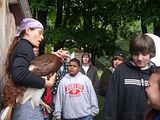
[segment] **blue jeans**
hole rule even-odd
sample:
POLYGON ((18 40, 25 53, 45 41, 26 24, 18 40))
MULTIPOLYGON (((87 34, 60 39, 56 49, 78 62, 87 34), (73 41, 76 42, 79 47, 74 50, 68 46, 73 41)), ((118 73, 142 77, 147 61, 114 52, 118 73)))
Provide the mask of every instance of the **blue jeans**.
POLYGON ((93 120, 93 116, 89 115, 84 117, 72 119, 63 119, 66 120, 93 120))
POLYGON ((43 116, 42 111, 39 106, 37 107, 33 107, 30 100, 26 102, 26 103, 18 105, 14 108, 13 109, 12 115, 11 116, 11 120, 44 120, 43 116))

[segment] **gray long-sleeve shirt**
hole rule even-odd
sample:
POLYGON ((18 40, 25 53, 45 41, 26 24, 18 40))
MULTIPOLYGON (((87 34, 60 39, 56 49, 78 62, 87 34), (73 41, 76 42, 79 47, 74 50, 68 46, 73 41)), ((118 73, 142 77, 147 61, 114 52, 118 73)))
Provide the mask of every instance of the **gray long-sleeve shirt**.
POLYGON ((68 74, 61 80, 59 85, 58 88, 56 99, 54 115, 55 115, 57 119, 61 118, 61 114, 62 112, 63 116, 65 119, 69 119, 80 118, 85 116, 90 115, 94 116, 99 113, 99 109, 98 104, 97 97, 93 87, 90 79, 86 76, 79 72, 76 76, 72 77, 68 74))

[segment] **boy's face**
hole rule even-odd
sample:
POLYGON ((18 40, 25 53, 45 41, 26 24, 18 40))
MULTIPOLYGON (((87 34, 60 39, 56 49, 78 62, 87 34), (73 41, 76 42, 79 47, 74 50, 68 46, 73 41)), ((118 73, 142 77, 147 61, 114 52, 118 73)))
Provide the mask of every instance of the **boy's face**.
POLYGON ((147 66, 150 61, 150 54, 148 53, 135 53, 137 54, 133 54, 132 57, 134 63, 137 67, 142 68, 148 67, 147 66))
POLYGON ((75 76, 79 71, 79 67, 77 63, 75 62, 70 62, 68 67, 68 71, 71 76, 75 76))
POLYGON ((118 57, 117 57, 113 59, 113 67, 115 68, 120 64, 124 62, 123 59, 124 58, 118 57))
POLYGON ((148 98, 148 102, 147 102, 149 106, 150 106, 155 109, 160 111, 160 88, 158 86, 158 80, 160 79, 160 75, 156 73, 152 73, 149 80, 149 85, 150 86, 146 87, 146 93, 148 98))

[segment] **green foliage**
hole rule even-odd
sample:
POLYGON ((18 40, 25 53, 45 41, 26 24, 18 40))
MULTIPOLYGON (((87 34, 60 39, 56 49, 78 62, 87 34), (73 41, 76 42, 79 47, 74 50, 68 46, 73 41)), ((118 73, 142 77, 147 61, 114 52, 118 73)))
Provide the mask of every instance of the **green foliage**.
POLYGON ((99 113, 100 114, 96 115, 95 120, 104 120, 104 110, 105 102, 105 98, 99 95, 98 94, 97 92, 98 103, 99 105, 99 113))
POLYGON ((49 5, 50 6, 50 5, 54 5, 53 2, 50 2, 50 0, 29 0, 30 6, 31 7, 31 10, 47 10, 49 5), (51 4, 52 3, 52 4, 51 4))
MULTIPOLYGON (((29 0, 31 9, 33 11, 37 11, 36 13, 41 10, 48 10, 48 15, 46 21, 45 38, 46 44, 45 48, 47 53, 51 51, 53 46, 54 48, 58 44, 68 48, 70 51, 83 48, 89 52, 94 53, 96 59, 97 59, 102 63, 108 67, 111 66, 111 57, 117 49, 121 49, 125 51, 127 56, 129 56, 128 48, 129 46, 129 42, 133 36, 142 33, 142 28, 141 23, 143 22, 148 31, 149 32, 153 33, 153 23, 156 22, 158 23, 160 19, 160 10, 159 8, 160 4, 160 0, 62 0, 61 4, 62 8, 62 20, 62 24, 59 28, 54 28, 57 16, 57 6, 58 0, 29 0)), ((100 113, 96 116, 95 120, 103 120, 104 114, 103 107, 104 109, 104 98, 98 95, 98 100, 100 109, 100 113)), ((99 77, 101 73, 99 70, 99 77)))
POLYGON ((62 26, 56 29, 54 28, 55 24, 56 15, 57 9, 57 1, 41 0, 29 0, 32 10, 48 10, 47 25, 45 32, 45 40, 47 44, 54 46, 58 44, 62 44, 70 49, 78 48, 76 49, 84 48, 94 53, 97 58, 105 56, 111 56, 116 49, 122 49, 128 53, 128 47, 129 41, 133 35, 141 33, 141 21, 143 20, 149 32, 153 32, 153 27, 150 27, 155 20, 159 20, 160 13, 159 8, 160 2, 153 0, 95 0, 91 0, 87 1, 83 0, 66 0, 61 2, 62 10, 62 26), (91 26, 85 30, 86 26, 91 26), (90 21, 88 23, 85 21, 90 21))
POLYGON ((108 49, 104 52, 107 52, 107 54, 111 54, 110 51, 113 51, 110 43, 112 39, 113 38, 108 38, 113 36, 109 36, 109 31, 108 34, 107 34, 105 29, 102 29, 96 28, 88 30, 78 29, 73 29, 65 28, 61 29, 47 28, 45 36, 46 42, 46 43, 51 44, 54 46, 55 44, 60 43, 58 42, 64 43, 64 47, 66 47, 70 49, 74 48, 78 48, 79 49, 83 47, 83 48, 87 47, 88 48, 94 48, 96 50, 96 54, 100 56, 104 55, 102 51, 106 49, 106 48, 108 49))
POLYGON ((101 57, 98 58, 100 59, 98 59, 100 63, 101 63, 107 67, 108 67, 108 68, 112 66, 111 63, 111 59, 112 57, 105 55, 101 57))
POLYGON ((56 8, 52 6, 49 6, 47 20, 47 26, 53 27, 55 23, 56 15, 56 8))
POLYGON ((71 34, 72 36, 72 30, 70 29, 64 29, 66 28, 62 29, 58 29, 47 27, 46 32, 45 30, 46 35, 45 33, 46 42, 52 44, 53 46, 59 42, 61 41, 61 42, 65 41, 63 42, 67 42, 67 40, 71 40, 72 38, 71 34))
POLYGON ((103 73, 103 71, 99 69, 98 70, 97 72, 98 76, 99 80, 100 78, 103 73))
POLYGON ((45 49, 45 53, 51 53, 49 52, 53 51, 53 47, 52 44, 46 44, 45 49))

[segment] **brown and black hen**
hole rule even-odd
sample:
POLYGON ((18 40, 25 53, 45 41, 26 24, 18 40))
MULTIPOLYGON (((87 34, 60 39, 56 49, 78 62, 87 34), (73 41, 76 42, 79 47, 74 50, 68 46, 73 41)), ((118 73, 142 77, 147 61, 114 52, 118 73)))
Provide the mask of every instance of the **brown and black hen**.
MULTIPOLYGON (((23 86, 18 86, 14 84, 12 80, 7 80, 7 81, 4 88, 3 94, 3 98, 4 104, 7 108, 7 105, 10 113, 6 113, 9 114, 11 114, 12 109, 15 105, 15 104, 19 103, 23 103, 27 101, 29 99, 33 99, 33 103, 36 105, 38 105, 41 99, 41 97, 44 91, 44 88, 40 89, 32 88, 27 88, 23 86)), ((31 61, 31 64, 29 68, 30 70, 31 71, 37 75, 44 76, 48 76, 51 74, 52 74, 56 73, 63 63, 65 58, 69 56, 68 51, 64 50, 59 50, 56 52, 51 53, 53 54, 45 54, 37 57, 31 61)))

